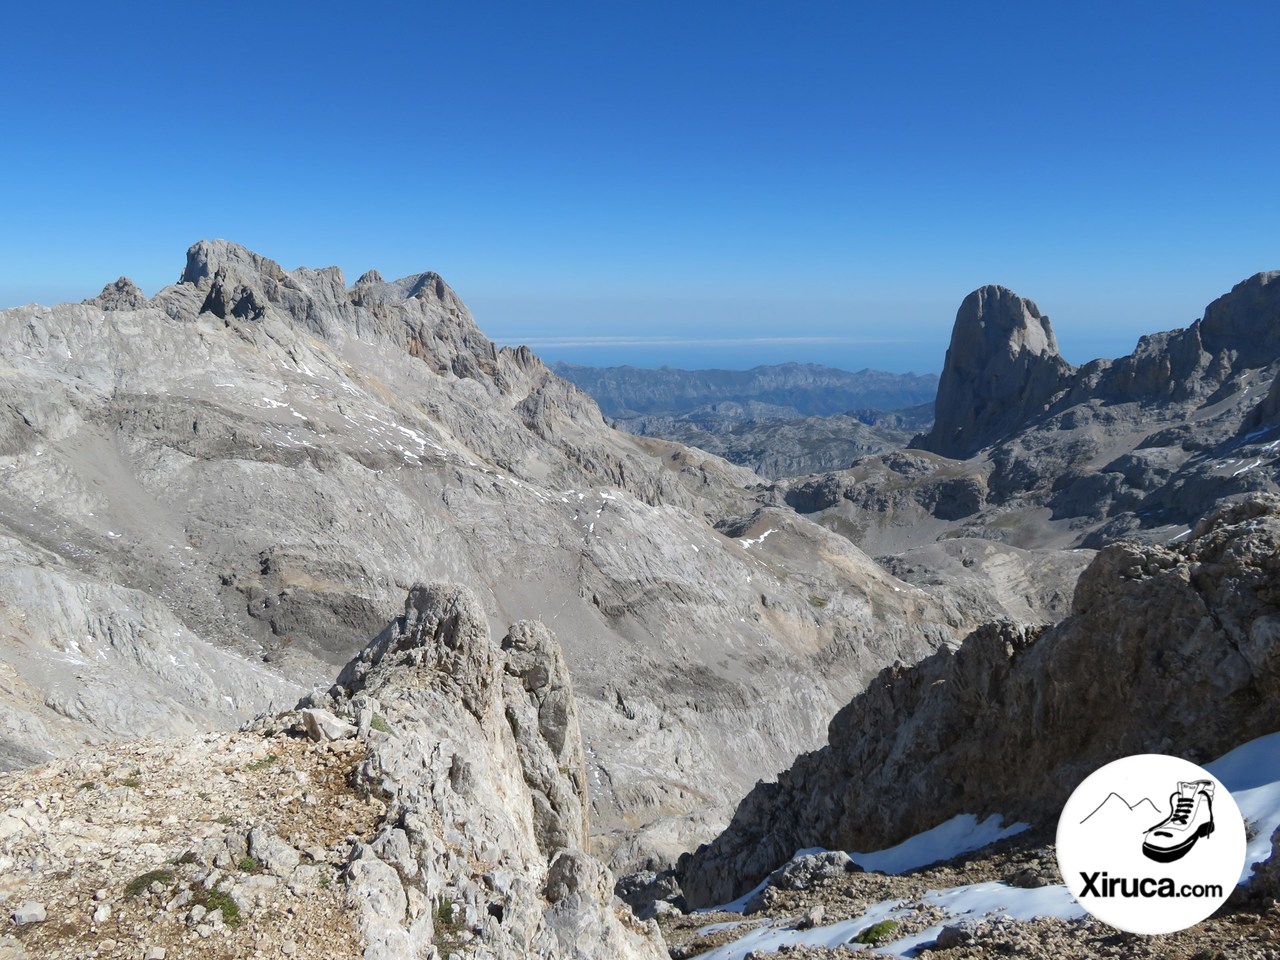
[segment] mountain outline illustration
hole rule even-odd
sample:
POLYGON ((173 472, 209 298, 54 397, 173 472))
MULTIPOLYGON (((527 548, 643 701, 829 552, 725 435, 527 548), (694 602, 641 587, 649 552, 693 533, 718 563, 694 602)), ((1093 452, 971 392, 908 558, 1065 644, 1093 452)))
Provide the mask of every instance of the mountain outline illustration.
POLYGON ((1149 797, 1145 797, 1131 804, 1119 793, 1112 791, 1095 809, 1079 822, 1083 825, 1106 808, 1116 809, 1113 799, 1124 805, 1125 809, 1123 816, 1130 816, 1139 812, 1144 812, 1148 807, 1152 816, 1159 819, 1161 812, 1154 802, 1149 797))

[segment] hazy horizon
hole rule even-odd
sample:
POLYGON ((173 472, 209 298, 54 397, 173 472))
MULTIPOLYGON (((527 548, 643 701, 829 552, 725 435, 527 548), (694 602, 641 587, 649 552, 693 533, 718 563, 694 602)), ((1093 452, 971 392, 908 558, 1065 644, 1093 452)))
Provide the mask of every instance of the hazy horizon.
POLYGON ((365 5, 359 17, 289 0, 267 6, 231 0, 199 24, 201 50, 234 52, 238 68, 209 73, 210 60, 190 56, 190 22, 161 5, 17 5, 6 23, 15 41, 3 61, 5 229, 0 231, 0 304, 87 298, 124 273, 150 294, 178 277, 189 244, 217 236, 243 244, 286 267, 339 265, 350 280, 375 267, 388 279, 433 269, 464 298, 487 334, 500 342, 535 342, 546 357, 600 363, 743 366, 791 359, 858 368, 940 370, 957 305, 973 288, 995 282, 1033 299, 1054 321, 1064 356, 1073 363, 1128 353, 1142 334, 1184 326, 1242 278, 1280 266, 1280 195, 1272 188, 1280 131, 1264 114, 1280 92, 1271 41, 1280 10, 1258 0, 1226 6, 990 3, 975 5, 733 2, 618 4, 365 5))
MULTIPOLYGON (((480 329, 500 346, 527 345, 545 361, 563 360, 588 366, 736 370, 787 362, 816 363, 848 371, 867 369, 896 373, 940 374, 961 293, 950 303, 912 299, 871 303, 819 299, 786 301, 728 298, 571 298, 549 296, 533 300, 503 296, 468 296, 464 290, 456 290, 472 312, 480 329)), ((1202 315, 1204 305, 1178 313, 1173 306, 1149 303, 1085 304, 1064 319, 1041 299, 1038 305, 1050 315, 1063 357, 1077 366, 1098 358, 1115 358, 1131 353, 1141 335, 1187 326, 1202 315), (1134 317, 1147 319, 1141 327, 1134 317)), ((77 288, 62 285, 44 288, 0 284, 0 308, 85 300, 97 294, 101 287, 77 288), (30 291, 25 299, 14 291, 30 291)), ((166 284, 156 283, 141 288, 150 297, 166 284)), ((343 270, 349 283, 364 270, 343 270)))

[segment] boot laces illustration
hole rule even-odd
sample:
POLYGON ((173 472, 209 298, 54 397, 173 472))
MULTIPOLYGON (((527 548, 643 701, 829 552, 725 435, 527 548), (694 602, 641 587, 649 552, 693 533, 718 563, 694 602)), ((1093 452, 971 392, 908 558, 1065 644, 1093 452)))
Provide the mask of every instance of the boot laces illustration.
POLYGON ((1186 855, 1200 838, 1210 836, 1214 830, 1212 803, 1214 784, 1209 780, 1180 782, 1177 789, 1170 797, 1170 815, 1144 833, 1143 852, 1147 858, 1160 862, 1173 862, 1186 855))

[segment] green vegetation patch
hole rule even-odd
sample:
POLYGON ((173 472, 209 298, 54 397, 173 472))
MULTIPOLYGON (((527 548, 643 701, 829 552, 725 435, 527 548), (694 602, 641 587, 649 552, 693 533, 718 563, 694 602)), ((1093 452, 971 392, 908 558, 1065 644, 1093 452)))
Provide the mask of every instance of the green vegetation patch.
POLYGON ((126 898, 135 897, 147 891, 152 883, 158 882, 165 886, 173 885, 175 875, 170 871, 162 869, 147 872, 135 878, 126 885, 124 892, 126 898))
POLYGON ((218 911, 222 912, 223 922, 229 927, 236 927, 240 925, 242 919, 239 907, 229 895, 215 885, 213 889, 198 887, 193 891, 193 898, 194 902, 206 908, 208 912, 218 911))
POLYGON ((889 939, 898 926, 897 921, 885 920, 864 929, 853 938, 854 942, 871 945, 882 943, 889 939))
POLYGON ((436 898, 433 914, 435 945, 445 953, 462 947, 464 922, 460 911, 456 909, 454 903, 442 896, 436 898))

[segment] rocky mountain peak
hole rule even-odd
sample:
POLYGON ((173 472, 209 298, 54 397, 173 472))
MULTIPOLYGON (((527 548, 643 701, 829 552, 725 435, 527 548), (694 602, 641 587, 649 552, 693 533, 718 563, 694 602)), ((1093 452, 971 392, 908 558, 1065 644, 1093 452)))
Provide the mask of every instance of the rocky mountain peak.
POLYGON ((1042 314, 1035 302, 999 285, 990 284, 974 290, 963 301, 958 311, 951 344, 953 348, 973 346, 988 352, 1006 347, 1013 354, 1025 351, 1037 356, 1058 355, 1058 347, 1048 316, 1042 314))
POLYGON ((1042 314, 1035 303, 1002 286, 988 285, 969 293, 959 308, 938 389, 934 428, 914 444, 948 457, 966 457, 1015 430, 1044 409, 1073 369, 1059 354, 1057 342, 1048 317, 1042 314))
POLYGON ((121 276, 116 281, 106 284, 98 296, 84 301, 85 304, 98 307, 105 311, 127 311, 144 309, 147 302, 145 295, 129 277, 121 276))
POLYGON ((1280 270, 1258 273, 1235 285, 1232 290, 1210 303, 1200 324, 1200 335, 1205 349, 1211 353, 1227 350, 1235 350, 1239 360, 1245 366, 1263 365, 1280 356, 1280 270))
POLYGON ((279 264, 237 243, 220 239, 198 241, 188 249, 186 265, 179 279, 178 283, 198 285, 202 281, 213 276, 221 269, 234 269, 267 277, 279 281, 284 279, 285 272, 279 264))

